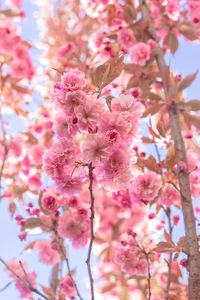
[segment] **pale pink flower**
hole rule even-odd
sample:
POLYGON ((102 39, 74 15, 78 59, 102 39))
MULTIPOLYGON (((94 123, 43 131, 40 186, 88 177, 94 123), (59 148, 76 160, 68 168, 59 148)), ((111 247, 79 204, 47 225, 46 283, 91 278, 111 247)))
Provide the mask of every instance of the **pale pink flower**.
POLYGON ((132 203, 130 195, 128 190, 124 191, 119 191, 115 193, 112 194, 112 198, 118 205, 124 209, 131 209, 132 207, 132 203))
POLYGON ((22 5, 22 1, 24 0, 9 0, 9 1, 11 4, 12 5, 20 10, 22 5))
POLYGON ((54 212, 57 208, 58 204, 57 206, 57 200, 53 195, 49 194, 45 194, 42 198, 41 203, 42 203, 42 207, 47 210, 51 212, 54 212))
POLYGON ((53 118, 53 125, 52 129, 56 134, 59 138, 65 137, 69 139, 72 139, 75 134, 79 131, 78 125, 78 119, 75 117, 66 117, 66 114, 63 112, 58 112, 53 118))
POLYGON ((73 298, 73 300, 76 294, 76 291, 72 281, 70 277, 67 275, 60 283, 61 290, 62 290, 65 295, 66 296, 70 298, 73 298))
POLYGON ((128 274, 133 275, 133 274, 136 275, 143 276, 147 275, 147 263, 145 259, 139 259, 137 252, 137 248, 133 245, 129 245, 129 243, 128 242, 126 246, 126 241, 123 246, 123 243, 118 245, 115 250, 115 261, 116 263, 121 265, 122 271, 128 274))
POLYGON ((126 137, 130 130, 131 129, 130 126, 129 122, 126 120, 125 115, 124 115, 121 113, 115 111, 113 112, 105 112, 102 116, 101 120, 102 120, 100 127, 101 132, 105 134, 107 133, 107 131, 115 130, 119 132, 121 137, 126 137))
POLYGON ((74 53, 75 51, 75 44, 71 42, 72 43, 69 43, 66 45, 60 48, 59 49, 57 53, 58 58, 59 57, 63 57, 69 53, 69 52, 74 53))
POLYGON ((120 46, 124 49, 128 49, 132 47, 136 42, 135 38, 134 38, 132 30, 124 28, 118 31, 118 40, 120 44, 120 46))
POLYGON ((111 152, 111 153, 105 161, 102 167, 102 168, 104 172, 104 178, 113 180, 114 178, 120 175, 129 169, 129 155, 126 150, 127 149, 121 149, 118 147, 114 147, 111 152))
POLYGON ((149 203, 149 201, 153 200, 158 194, 159 191, 162 185, 161 182, 160 178, 154 173, 149 173, 145 175, 140 175, 135 178, 131 187, 130 192, 132 200, 137 202, 140 201, 145 203, 145 204, 149 203))
POLYGON ((14 77, 20 78, 27 77, 29 72, 29 67, 27 61, 23 59, 19 59, 15 58, 10 64, 11 73, 13 76, 14 77))
POLYGON ((77 106, 74 110, 75 114, 78 119, 78 125, 79 125, 81 129, 86 130, 91 127, 92 128, 97 126, 97 124, 102 117, 102 114, 104 110, 104 106, 102 102, 100 102, 100 99, 97 99, 97 94, 93 94, 95 95, 89 95, 85 104, 77 106))
POLYGON ((42 185, 42 183, 40 179, 37 175, 31 175, 33 176, 29 177, 28 182, 29 188, 32 190, 39 190, 39 189, 42 185))
MULTIPOLYGON (((6 270, 6 271, 10 277, 14 279, 15 281, 15 285, 19 292, 21 298, 27 298, 31 296, 32 295, 32 291, 23 284, 21 280, 17 279, 16 276, 7 269, 6 270)), ((7 263, 9 267, 13 270, 21 277, 26 281, 26 277, 19 263, 20 262, 15 259, 7 263)), ((22 264, 25 271, 31 284, 34 288, 36 288, 36 284, 35 280, 36 276, 35 272, 29 273, 27 267, 26 262, 22 261, 22 264)))
MULTIPOLYGON (((18 290, 20 294, 20 297, 23 298, 27 298, 31 296, 32 295, 32 291, 22 283, 22 281, 18 279, 16 279, 16 283, 15 285, 18 290)), ((30 283, 31 283, 32 287, 35 288, 36 288, 36 283, 35 281, 36 275, 33 271, 32 273, 26 273, 30 283)), ((27 281, 27 279, 24 273, 21 277, 26 281, 27 281)))
POLYGON ((61 107, 66 114, 70 114, 74 113, 74 108, 80 105, 84 105, 85 101, 86 101, 86 97, 85 93, 79 90, 75 91, 69 92, 67 92, 65 98, 60 100, 61 107))
POLYGON ((19 59, 26 60, 30 59, 29 58, 29 54, 28 51, 26 47, 20 44, 17 44, 13 50, 14 56, 19 59))
POLYGON ((72 242, 72 246, 76 249, 78 249, 83 247, 87 244, 90 234, 90 223, 88 215, 84 215, 84 216, 80 215, 75 211, 72 213, 67 212, 69 211, 65 211, 63 215, 63 216, 60 217, 58 225, 58 231, 59 235, 63 238, 68 238, 72 242))
POLYGON ((35 145, 33 145, 30 151, 30 157, 32 162, 36 165, 41 165, 42 163, 42 158, 44 151, 44 146, 39 144, 35 145))
POLYGON ((72 69, 63 75, 61 82, 61 88, 65 90, 66 91, 72 91, 81 90, 85 85, 86 84, 85 77, 84 73, 83 73, 77 69, 72 69))
POLYGON ((169 185, 167 185, 164 190, 159 200, 159 204, 163 205, 167 205, 165 206, 170 207, 172 205, 174 205, 180 207, 180 196, 178 192, 172 187, 169 185))
POLYGON ((133 113, 135 118, 137 117, 138 118, 141 116, 144 111, 144 107, 141 103, 136 101, 134 97, 131 95, 129 95, 121 94, 117 100, 112 102, 112 110, 120 112, 128 112, 133 113))
POLYGON ((87 162, 92 162, 97 164, 101 161, 106 158, 109 152, 108 149, 109 144, 106 138, 103 134, 99 133, 95 134, 89 134, 83 144, 82 143, 83 160, 87 162))
POLYGON ((55 184, 58 191, 59 192, 62 194, 67 194, 72 195, 76 193, 79 193, 82 189, 83 182, 82 181, 82 177, 80 176, 76 176, 78 177, 73 178, 69 175, 63 175, 55 178, 55 184))
POLYGON ((39 240, 41 241, 37 241, 34 247, 36 249, 40 251, 40 260, 44 263, 52 265, 54 265, 59 262, 60 262, 60 256, 57 250, 53 249, 51 245, 51 242, 46 240, 39 240))
POLYGON ((56 177, 60 177, 63 173, 65 169, 66 166, 74 161, 75 154, 76 150, 75 146, 69 140, 65 138, 61 138, 55 143, 53 145, 49 150, 47 150, 43 156, 43 167, 46 174, 54 179, 56 177))
POLYGON ((179 19, 180 13, 179 9, 180 3, 180 1, 179 0, 173 1, 175 0, 168 0, 166 5, 166 8, 165 8, 167 16, 171 19, 171 20, 176 21, 179 19))
POLYGON ((142 42, 135 44, 131 49, 130 51, 131 59, 133 63, 138 64, 141 66, 144 66, 147 60, 149 60, 150 56, 150 46, 142 42))

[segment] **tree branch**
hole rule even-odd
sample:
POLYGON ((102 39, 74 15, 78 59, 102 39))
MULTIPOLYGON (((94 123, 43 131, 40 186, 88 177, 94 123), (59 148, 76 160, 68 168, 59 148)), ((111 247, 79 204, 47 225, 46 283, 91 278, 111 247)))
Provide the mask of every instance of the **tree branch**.
POLYGON ((10 272, 14 275, 29 289, 34 293, 38 295, 47 300, 51 300, 49 298, 32 286, 32 285, 27 275, 21 262, 19 262, 20 266, 21 266, 26 278, 26 280, 25 280, 13 270, 12 270, 6 262, 0 257, 0 260, 10 272))
POLYGON ((90 208, 91 212, 90 221, 90 233, 91 231, 90 242, 88 252, 88 256, 86 262, 88 270, 89 278, 90 282, 91 294, 91 300, 93 300, 95 299, 94 290, 94 282, 92 274, 90 262, 92 250, 93 242, 95 238, 94 235, 94 204, 93 185, 93 167, 91 162, 88 166, 89 172, 89 182, 90 180, 89 189, 91 201, 91 205, 90 208))
POLYGON ((83 300, 82 296, 80 294, 79 290, 75 281, 72 274, 70 266, 68 257, 65 255, 62 245, 60 243, 59 238, 56 232, 56 238, 58 246, 62 255, 64 260, 65 260, 67 266, 68 272, 68 274, 75 288, 77 295, 78 296, 80 300, 83 300))
MULTIPOLYGON (((180 189, 181 200, 183 212, 186 235, 188 257, 189 267, 189 283, 188 287, 190 300, 200 300, 200 256, 198 248, 198 241, 196 231, 196 226, 195 222, 191 196, 190 185, 190 181, 188 169, 184 171, 180 170, 178 165, 178 177, 180 189)), ((174 143, 178 153, 178 162, 183 161, 188 167, 185 145, 182 135, 178 109, 176 103, 172 102, 170 106, 168 111, 170 122, 171 132, 174 143)), ((163 52, 159 45, 159 40, 156 33, 155 29, 153 27, 151 18, 149 12, 148 6, 145 0, 140 0, 140 7, 143 21, 149 21, 149 27, 148 31, 151 38, 158 43, 156 59, 160 74, 163 79, 164 72, 167 66, 165 64, 163 52)), ((175 93, 174 93, 171 81, 169 77, 169 91, 164 87, 165 96, 168 97, 169 96, 175 97, 175 93)))
MULTIPOLYGON (((167 263, 168 267, 167 283, 166 286, 165 292, 165 296, 164 300, 168 300, 169 299, 169 295, 171 280, 171 275, 172 263, 173 253, 170 253, 169 260, 167 263)), ((173 228, 171 222, 171 213, 170 208, 167 208, 165 211, 166 214, 168 219, 169 229, 169 234, 172 240, 172 234, 173 228)))

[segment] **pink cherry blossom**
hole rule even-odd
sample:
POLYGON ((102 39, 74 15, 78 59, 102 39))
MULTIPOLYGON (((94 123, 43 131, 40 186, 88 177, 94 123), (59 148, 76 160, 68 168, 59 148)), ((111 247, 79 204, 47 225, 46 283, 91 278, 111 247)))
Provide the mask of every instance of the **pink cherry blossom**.
POLYGON ((60 138, 50 149, 46 151, 43 157, 43 168, 47 175, 53 178, 58 177, 62 175, 65 169, 64 167, 73 162, 74 160, 76 149, 73 145, 68 139, 64 138, 60 138))
POLYGON ((61 88, 65 90, 66 91, 73 91, 80 90, 84 87, 86 83, 85 81, 85 77, 84 73, 81 72, 77 69, 72 69, 63 75, 61 82, 61 88))
POLYGON ((166 3, 166 12, 169 18, 173 20, 173 21, 177 21, 179 18, 180 14, 179 10, 180 2, 179 0, 173 1, 175 0, 168 0, 166 3))
POLYGON ((57 202, 56 198, 52 195, 48 194, 46 194, 42 197, 41 204, 42 202, 42 207, 47 210, 51 212, 54 212, 57 208, 57 202))
POLYGON ((40 251, 40 260, 44 263, 52 265, 54 265, 59 262, 60 262, 60 256, 57 250, 52 249, 51 242, 46 240, 39 240, 41 241, 37 241, 34 247, 36 249, 40 251))
POLYGON ((69 92, 67 92, 65 98, 60 100, 61 107, 66 114, 70 114, 74 113, 74 108, 80 105, 84 105, 85 101, 86 101, 86 97, 85 93, 79 90, 75 91, 69 92))
POLYGON ((42 163, 42 158, 44 151, 44 146, 37 144, 38 145, 34 145, 31 149, 30 153, 30 157, 32 162, 37 165, 41 165, 42 163))
POLYGON ((172 187, 169 185, 167 185, 164 190, 159 200, 159 203, 162 205, 167 205, 165 206, 170 207, 172 205, 174 205, 180 207, 180 196, 178 192, 172 187))
POLYGON ((118 31, 118 40, 120 44, 121 47, 125 49, 128 49, 132 47, 136 42, 135 37, 134 39, 133 32, 129 29, 123 28, 118 31))
POLYGON ((73 178, 69 175, 64 175, 60 176, 57 176, 55 179, 55 184, 57 188, 58 192, 59 192, 62 194, 67 194, 72 195, 76 193, 79 193, 82 189, 83 181, 82 183, 82 178, 81 176, 73 177, 73 178))
POLYGON ((149 45, 142 42, 136 44, 131 48, 130 53, 132 62, 141 66, 144 66, 147 60, 149 60, 150 56, 150 47, 149 45))
POLYGON ((17 59, 17 58, 13 60, 10 65, 11 73, 13 76, 14 77, 20 78, 27 77, 28 77, 29 69, 29 67, 27 61, 23 59, 17 59))
POLYGON ((86 216, 78 215, 75 210, 73 213, 69 213, 67 210, 59 220, 58 227, 58 232, 62 238, 67 238, 71 241, 74 248, 77 249, 84 247, 87 243, 89 238, 90 232, 90 225, 89 218, 86 214, 86 216))
POLYGON ((144 202, 146 204, 157 196, 162 184, 161 185, 161 181, 158 176, 154 173, 149 173, 145 175, 140 175, 135 178, 131 187, 130 192, 132 200, 137 202, 140 201, 144 202))
POLYGON ((33 176, 29 177, 28 182, 28 184, 31 190, 38 190, 42 185, 42 183, 40 179, 37 175, 31 175, 33 176))
POLYGON ((98 133, 96 134, 89 134, 84 142, 82 146, 83 156, 83 160, 87 162, 99 163, 101 161, 106 158, 109 152, 108 147, 109 146, 108 142, 106 138, 103 134, 98 133))
POLYGON ((72 281, 70 277, 67 275, 60 283, 61 290, 62 290, 67 297, 71 298, 71 299, 75 297, 76 293, 76 291, 72 281))

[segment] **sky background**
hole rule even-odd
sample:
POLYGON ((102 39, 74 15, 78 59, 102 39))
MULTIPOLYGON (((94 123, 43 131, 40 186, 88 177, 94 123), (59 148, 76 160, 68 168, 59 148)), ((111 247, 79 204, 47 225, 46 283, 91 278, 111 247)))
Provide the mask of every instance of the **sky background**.
MULTIPOLYGON (((3 199, 0 203, 0 256, 6 261, 16 258, 20 260, 25 260, 28 265, 28 269, 30 272, 35 271, 37 275, 37 281, 40 285, 44 285, 48 286, 48 282, 50 277, 50 270, 51 268, 39 262, 38 254, 37 251, 28 252, 24 251, 26 244, 32 240, 46 238, 46 235, 42 234, 32 236, 28 236, 26 243, 22 242, 18 239, 18 235, 20 232, 20 228, 16 226, 15 220, 12 220, 8 211, 8 205, 7 201, 3 199)), ((181 37, 179 48, 175 55, 166 55, 166 61, 170 64, 170 68, 183 76, 198 71, 200 68, 200 44, 187 42, 181 37)), ((31 51, 32 59, 37 63, 38 56, 42 52, 35 45, 40 34, 33 16, 36 15, 38 8, 36 5, 32 4, 30 0, 23 0, 23 9, 27 15, 22 25, 22 34, 23 38, 33 44, 33 48, 31 51)), ((86 266, 85 262, 87 254, 87 248, 83 250, 75 251, 69 246, 69 259, 71 264, 71 268, 77 271, 78 284, 83 295, 87 295, 87 291, 85 287, 86 266)), ((14 283, 10 283, 9 287, 0 292, 0 300, 16 300, 21 299, 18 292, 15 288, 14 283)), ((199 72, 196 80, 190 88, 186 89, 187 99, 200 99, 200 72, 199 72)), ((4 271, 4 266, 0 265, 0 290, 6 286, 11 280, 4 271)), ((34 93, 33 101, 29 108, 33 110, 37 107, 41 100, 39 93, 34 93)), ((183 233, 183 225, 182 219, 174 234, 175 241, 177 240, 177 236, 183 233)), ((12 134, 16 134, 20 129, 20 124, 16 125, 13 118, 12 130, 12 134)), ((23 208, 18 206, 17 213, 23 213, 23 208)), ((97 258, 93 256, 93 264, 97 266, 97 258)), ((177 214, 175 210, 173 214, 177 214)))

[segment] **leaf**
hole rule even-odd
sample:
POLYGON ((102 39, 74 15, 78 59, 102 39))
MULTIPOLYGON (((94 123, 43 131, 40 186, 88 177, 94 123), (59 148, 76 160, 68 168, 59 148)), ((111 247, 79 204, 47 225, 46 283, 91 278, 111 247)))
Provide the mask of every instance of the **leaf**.
POLYGON ((7 9, 5 10, 0 10, 0 14, 2 14, 7 17, 15 17, 20 15, 20 13, 11 9, 7 9))
POLYGON ((135 19, 136 19, 137 15, 137 11, 133 5, 132 3, 132 5, 128 4, 127 4, 123 6, 123 14, 124 18, 127 23, 132 24, 135 19))
POLYGON ((102 294, 107 292, 114 288, 115 288, 116 284, 114 283, 110 283, 112 284, 109 284, 105 286, 101 289, 101 292, 102 294))
POLYGON ((148 106, 144 112, 142 116, 142 118, 144 118, 148 116, 149 114, 152 115, 153 115, 160 111, 160 109, 165 105, 163 104, 155 104, 148 106))
POLYGON ((132 88, 140 86, 139 85, 139 80, 137 77, 136 78, 134 74, 129 80, 127 85, 127 89, 131 89, 132 88))
POLYGON ((196 115, 192 115, 186 112, 183 113, 183 114, 187 121, 188 119, 192 124, 193 125, 199 129, 200 129, 200 116, 196 115))
POLYGON ((196 31, 196 30, 193 25, 191 21, 185 20, 187 21, 184 21, 178 25, 178 29, 180 33, 184 35, 184 37, 185 37, 190 40, 194 40, 198 39, 198 37, 196 31))
POLYGON ((168 46, 172 54, 174 54, 177 50, 179 45, 177 37, 174 33, 170 31, 165 37, 163 43, 168 46))
POLYGON ((13 202, 12 201, 9 205, 9 210, 11 214, 11 216, 13 216, 16 210, 16 204, 13 202))
POLYGON ((172 240, 170 236, 167 232, 168 231, 164 230, 164 236, 167 242, 173 245, 174 247, 175 245, 172 240))
POLYGON ((139 69, 140 67, 139 68, 137 64, 130 63, 132 64, 124 64, 124 70, 128 73, 135 73, 133 72, 138 71, 138 67, 139 69))
POLYGON ((192 84, 196 77, 197 76, 197 72, 195 72, 195 73, 187 75, 187 76, 182 79, 178 85, 177 90, 177 94, 178 94, 183 90, 190 86, 192 84))
POLYGON ((162 97, 161 97, 157 94, 150 92, 148 94, 148 98, 152 101, 159 101, 163 100, 162 97))
POLYGON ((164 124, 162 120, 160 118, 157 123, 156 127, 160 135, 165 138, 166 136, 166 129, 164 124))
POLYGON ((150 126, 148 129, 151 135, 156 138, 160 139, 160 136, 157 134, 155 132, 150 126))
POLYGON ((38 241, 35 240, 31 242, 26 246, 25 250, 27 251, 32 250, 33 250, 36 242, 38 241))
POLYGON ((153 248, 153 251, 160 253, 165 252, 175 252, 176 250, 170 243, 166 242, 159 242, 155 248, 153 248))
POLYGON ((184 109, 185 108, 191 111, 196 111, 200 110, 200 100, 193 99, 195 100, 191 100, 186 102, 179 102, 178 105, 179 107, 184 109))
POLYGON ((165 160, 165 167, 166 167, 168 171, 172 170, 174 166, 177 162, 177 152, 175 148, 173 143, 171 143, 168 149, 165 160))
POLYGON ((169 91, 169 87, 170 77, 170 70, 169 66, 167 66, 164 71, 163 76, 163 83, 165 87, 166 90, 169 91))
POLYGON ((153 171, 159 174, 160 174, 160 168, 159 168, 155 158, 154 157, 150 155, 147 159, 144 159, 138 158, 139 162, 141 162, 143 165, 145 167, 151 171, 153 171))
POLYGON ((44 293, 50 297, 55 297, 55 294, 52 288, 50 287, 41 286, 42 289, 44 293))
POLYGON ((112 58, 96 68, 96 69, 91 75, 93 84, 101 90, 103 88, 114 80, 120 75, 124 65, 123 61, 124 59, 123 54, 122 56, 114 58, 112 58))
POLYGON ((142 138, 142 142, 146 144, 152 144, 156 142, 152 139, 148 137, 144 136, 142 138))
POLYGON ((41 226, 42 224, 43 226, 43 221, 42 223, 41 219, 32 217, 28 219, 27 218, 25 225, 25 229, 33 229, 41 226))

